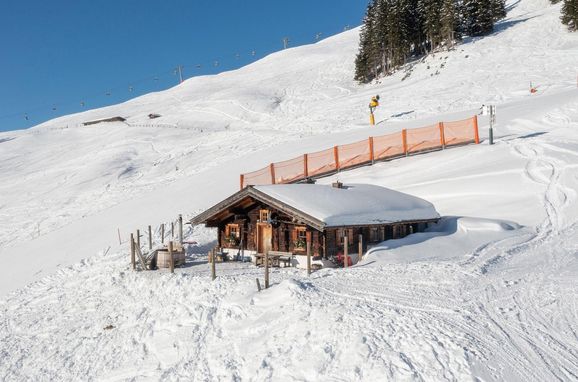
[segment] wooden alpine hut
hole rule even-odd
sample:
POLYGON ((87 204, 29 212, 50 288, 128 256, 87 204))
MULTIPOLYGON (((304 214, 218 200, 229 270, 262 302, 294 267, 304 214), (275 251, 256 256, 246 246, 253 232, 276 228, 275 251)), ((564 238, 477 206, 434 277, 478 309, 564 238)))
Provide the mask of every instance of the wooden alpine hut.
POLYGON ((315 260, 329 259, 343 251, 344 235, 348 237, 349 253, 358 253, 360 238, 363 252, 370 246, 385 240, 401 238, 412 233, 423 231, 430 224, 438 221, 440 217, 432 204, 420 198, 375 185, 361 184, 345 185, 339 182, 332 185, 304 184, 291 184, 248 186, 195 217, 189 222, 193 225, 204 224, 208 227, 217 228, 217 246, 230 255, 234 256, 242 253, 255 259, 266 251, 273 251, 290 255, 294 265, 302 264, 308 241, 315 260))

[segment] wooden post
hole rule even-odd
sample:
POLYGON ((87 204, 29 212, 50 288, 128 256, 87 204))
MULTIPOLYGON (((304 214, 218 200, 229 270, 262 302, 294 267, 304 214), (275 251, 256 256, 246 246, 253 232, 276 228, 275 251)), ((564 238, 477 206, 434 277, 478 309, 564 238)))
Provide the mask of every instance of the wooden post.
POLYGON ((258 278, 256 278, 256 285, 257 283, 258 292, 262 291, 261 290, 261 287, 260 282, 258 278))
POLYGON ((336 169, 338 172, 340 168, 339 157, 339 151, 338 146, 334 146, 334 157, 336 169))
POLYGON ((265 256, 264 262, 265 274, 265 289, 268 289, 269 287, 269 252, 268 248, 266 248, 264 256, 265 256))
POLYGON ((344 264, 344 268, 346 268, 349 266, 348 263, 348 239, 347 232, 345 232, 345 235, 343 239, 344 251, 344 260, 343 258, 344 264))
POLYGON ((307 254, 307 274, 310 275, 311 273, 311 247, 310 232, 307 232, 306 252, 307 254))
POLYGON ((407 131, 408 130, 404 129, 402 131, 402 137, 403 149, 406 156, 408 155, 407 137, 407 131))
POLYGON ((214 280, 216 279, 216 262, 215 249, 214 249, 210 251, 211 263, 211 279, 214 280))
POLYGON ((358 252, 359 250, 358 262, 362 260, 363 250, 363 236, 364 235, 360 234, 358 236, 358 252))
POLYGON ((240 189, 241 191, 244 187, 244 174, 241 174, 240 177, 240 189))
POLYGON ((369 137, 368 142, 369 140, 369 148, 370 156, 370 160, 373 165, 374 161, 374 139, 373 137, 369 137))
POLYGON ((271 163, 270 166, 271 184, 276 184, 275 173, 274 163, 271 163))
POLYGON ((380 233, 382 243, 384 240, 385 242, 385 227, 383 226, 381 227, 380 228, 380 233))
POLYGON ((135 270, 136 270, 135 247, 134 236, 131 232, 130 238, 131 252, 131 261, 132 269, 135 270))
POLYGON ((239 251, 241 255, 241 261, 244 262, 244 250, 245 242, 244 244, 245 228, 245 220, 243 220, 239 227, 240 243, 240 247, 239 251))
POLYGON ((304 168, 303 170, 304 174, 304 178, 307 178, 308 176, 308 154, 304 154, 303 157, 304 168))
POLYGON ((169 261, 169 265, 171 273, 174 273, 174 267, 173 248, 173 242, 171 241, 169 241, 168 245, 169 261))
POLYGON ((444 128, 444 124, 443 122, 439 122, 440 138, 440 144, 443 150, 444 148, 445 150, 445 139, 444 128))
POLYGON ((163 222, 161 225, 161 243, 164 244, 165 232, 165 226, 163 222))
POLYGON ((136 240, 137 246, 140 250, 141 246, 140 241, 140 230, 137 229, 137 231, 136 236, 137 236, 136 240))
POLYGON ((477 115, 473 117, 474 133, 475 144, 479 144, 479 139, 478 122, 477 115))
POLYGON ((122 245, 121 235, 120 230, 121 229, 117 228, 118 233, 119 245, 122 245))
POLYGON ((326 259, 327 259, 326 241, 326 235, 324 231, 323 234, 322 240, 323 244, 323 258, 326 259))
POLYGON ((181 246, 182 248, 183 240, 183 221, 182 216, 183 215, 179 214, 179 238, 181 246))
POLYGON ((151 225, 148 225, 148 236, 149 246, 149 250, 152 250, 152 230, 151 225))

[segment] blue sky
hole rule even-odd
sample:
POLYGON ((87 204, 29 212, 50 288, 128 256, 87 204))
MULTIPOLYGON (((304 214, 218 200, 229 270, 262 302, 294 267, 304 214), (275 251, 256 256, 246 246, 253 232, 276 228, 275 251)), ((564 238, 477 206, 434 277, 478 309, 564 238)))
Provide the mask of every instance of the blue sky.
POLYGON ((290 37, 290 47, 314 42, 316 33, 322 33, 322 38, 338 33, 347 26, 354 27, 360 25, 367 2, 363 0, 293 0, 289 1, 237 0, 155 0, 1 0, 0 12, 0 131, 26 128, 55 117, 120 102, 148 92, 168 88, 179 83, 173 68, 184 64, 183 77, 215 73, 240 67, 282 48, 282 37, 290 37))

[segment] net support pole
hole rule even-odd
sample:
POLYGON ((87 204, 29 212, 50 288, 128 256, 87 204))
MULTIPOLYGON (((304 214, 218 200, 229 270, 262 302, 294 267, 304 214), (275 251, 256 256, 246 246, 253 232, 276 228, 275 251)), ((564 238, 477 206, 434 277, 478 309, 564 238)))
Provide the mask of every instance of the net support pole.
POLYGON ((339 171, 340 168, 339 163, 339 150, 338 146, 334 146, 334 157, 336 170, 339 171))
POLYGON ((475 116, 473 117, 474 135, 475 143, 478 144, 479 144, 479 138, 478 121, 477 116, 475 116))
POLYGON ((374 141, 373 137, 369 137, 368 141, 369 145, 369 149, 371 165, 372 164, 374 163, 374 141))
POLYGON ((270 167, 271 183, 271 184, 275 184, 275 172, 274 163, 271 163, 269 167, 270 167))
POLYGON ((444 126, 443 122, 439 122, 440 141, 440 146, 441 144, 442 149, 445 149, 445 141, 444 126))
POLYGON ((407 138, 407 131, 408 130, 404 129, 402 131, 402 140, 404 153, 407 157, 408 153, 407 138))

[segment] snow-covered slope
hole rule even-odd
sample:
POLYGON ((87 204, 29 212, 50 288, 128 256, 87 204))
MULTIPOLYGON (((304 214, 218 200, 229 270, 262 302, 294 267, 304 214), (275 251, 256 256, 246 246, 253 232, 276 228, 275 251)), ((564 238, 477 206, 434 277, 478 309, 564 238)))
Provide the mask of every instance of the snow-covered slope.
MULTIPOLYGON (((574 380, 578 378, 577 242, 578 92, 576 88, 578 35, 566 33, 558 21, 559 8, 541 0, 521 0, 510 4, 510 13, 491 37, 466 41, 451 52, 440 53, 412 65, 406 71, 365 87, 351 81, 358 31, 350 31, 312 45, 283 51, 242 69, 216 76, 192 79, 173 89, 145 96, 120 105, 57 119, 27 131, 0 133, 0 262, 0 380, 90 379, 303 380, 574 380), (238 190, 238 174, 307 152, 399 129, 470 116, 482 103, 498 104, 497 145, 470 146, 398 160, 339 174, 340 181, 377 184, 430 200, 445 218, 436 229, 374 248, 359 267, 321 271, 308 278, 298 270, 275 270, 272 289, 257 294, 254 279, 263 273, 250 265, 231 264, 219 266, 220 279, 210 282, 203 252, 212 244, 212 232, 198 227, 187 234, 202 245, 189 250, 196 262, 172 275, 163 272, 135 273, 128 270, 126 243, 118 246, 117 227, 125 241, 129 231, 173 220, 179 212, 189 216, 238 190), (375 128, 366 127, 368 97, 377 93, 383 97, 375 128), (127 124, 103 124, 81 127, 80 122, 118 115, 128 117, 127 124), (539 88, 536 95, 528 92, 530 81, 539 88), (155 112, 164 116, 149 121, 145 115, 155 112)), ((487 137, 487 122, 482 119, 482 136, 487 137)))

